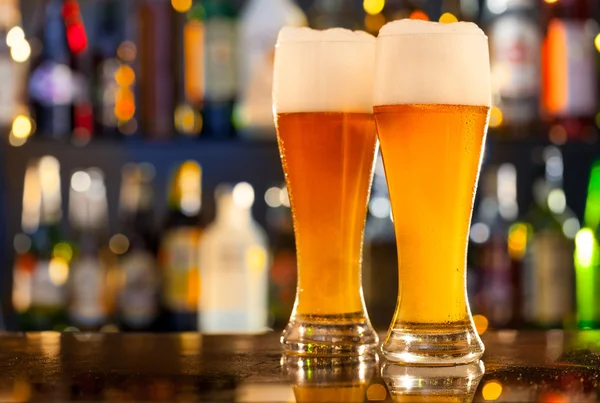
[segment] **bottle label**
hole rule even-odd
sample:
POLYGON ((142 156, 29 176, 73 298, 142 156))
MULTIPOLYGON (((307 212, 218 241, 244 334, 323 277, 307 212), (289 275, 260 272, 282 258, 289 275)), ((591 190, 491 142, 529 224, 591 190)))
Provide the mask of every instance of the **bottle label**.
POLYGON ((0 126, 8 126, 12 124, 12 121, 15 116, 15 112, 18 94, 17 93, 17 81, 15 64, 9 56, 7 55, 0 57, 0 82, 2 82, 2 91, 0 91, 0 126))
POLYGON ((490 31, 491 65, 493 88, 493 93, 499 106, 502 110, 506 121, 510 123, 523 123, 535 120, 538 115, 541 86, 540 70, 541 66, 541 34, 534 20, 523 15, 515 14, 509 14, 499 18, 490 31))
POLYGON ((207 21, 205 25, 205 34, 206 56, 204 60, 205 66, 205 89, 207 98, 214 101, 226 101, 234 98, 236 91, 236 41, 237 35, 236 26, 234 20, 225 18, 214 18, 207 21))
POLYGON ((63 286, 67 278, 61 273, 50 273, 50 262, 47 260, 40 260, 35 266, 31 281, 31 305, 37 307, 62 307, 65 303, 65 298, 63 286))
POLYGON ((529 298, 531 298, 531 320, 540 324, 553 324, 562 323, 566 317, 573 309, 573 256, 574 252, 572 244, 558 232, 545 230, 535 234, 532 240, 527 258, 532 277, 529 283, 529 298))
POLYGON ((69 309, 70 316, 79 324, 88 325, 96 325, 102 323, 107 315, 106 305, 104 299, 104 295, 106 291, 106 271, 101 261, 93 257, 84 257, 73 263, 71 283, 71 301, 69 309))
POLYGON ((132 326, 144 326, 149 324, 157 315, 157 305, 159 281, 158 272, 153 255, 145 250, 133 250, 123 257, 121 261, 121 269, 124 276, 124 283, 120 297, 120 311, 124 322, 132 326))
POLYGON ((595 31, 591 27, 588 21, 554 19, 549 22, 545 50, 545 62, 546 83, 545 104, 549 112, 558 116, 580 116, 591 115, 595 113, 596 97, 596 82, 594 38, 595 31))
POLYGON ((167 307, 172 310, 183 312, 194 312, 197 310, 199 287, 198 255, 197 251, 200 234, 200 230, 193 228, 178 228, 169 231, 165 238, 162 250, 163 260, 163 265, 162 269, 164 281, 163 287, 163 298, 167 307))

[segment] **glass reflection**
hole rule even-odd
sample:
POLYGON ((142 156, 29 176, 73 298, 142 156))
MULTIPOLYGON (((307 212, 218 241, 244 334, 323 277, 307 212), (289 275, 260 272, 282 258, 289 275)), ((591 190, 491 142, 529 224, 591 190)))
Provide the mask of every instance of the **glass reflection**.
POLYGON ((482 361, 473 364, 453 367, 419 367, 401 366, 386 362, 380 371, 394 402, 451 402, 470 403, 473 399, 479 383, 485 371, 482 361))
POLYGON ((303 357, 283 355, 281 361, 284 374, 288 376, 292 383, 295 398, 297 403, 312 402, 361 402, 366 401, 367 388, 378 364, 378 355, 370 355, 359 357, 303 357))

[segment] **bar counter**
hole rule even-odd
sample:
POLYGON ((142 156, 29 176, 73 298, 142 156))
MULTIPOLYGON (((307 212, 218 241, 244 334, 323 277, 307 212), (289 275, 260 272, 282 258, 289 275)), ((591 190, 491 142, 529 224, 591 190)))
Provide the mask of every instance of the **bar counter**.
POLYGON ((365 360, 300 359, 283 357, 279 342, 279 334, 274 332, 255 336, 204 336, 196 333, 162 334, 76 333, 7 333, 0 335, 0 401, 139 401, 280 402, 457 401, 495 401, 596 402, 600 396, 598 384, 600 373, 600 331, 565 332, 561 331, 533 332, 500 331, 485 333, 482 337, 487 349, 483 359, 485 371, 482 377, 479 366, 426 368, 391 365, 381 358, 368 356, 365 360))

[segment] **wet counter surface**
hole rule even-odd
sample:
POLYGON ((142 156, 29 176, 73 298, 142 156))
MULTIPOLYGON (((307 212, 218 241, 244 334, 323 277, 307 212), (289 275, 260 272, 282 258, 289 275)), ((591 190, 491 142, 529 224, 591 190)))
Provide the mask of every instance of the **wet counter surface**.
POLYGON ((482 365, 446 368, 403 367, 386 363, 383 359, 362 360, 292 359, 283 357, 276 333, 254 336, 204 336, 194 333, 172 334, 114 334, 58 333, 0 334, 0 401, 175 401, 298 402, 440 401, 447 402, 492 401, 593 402, 600 401, 598 378, 600 374, 600 331, 572 332, 553 331, 543 332, 486 332, 483 336, 486 349, 482 365))

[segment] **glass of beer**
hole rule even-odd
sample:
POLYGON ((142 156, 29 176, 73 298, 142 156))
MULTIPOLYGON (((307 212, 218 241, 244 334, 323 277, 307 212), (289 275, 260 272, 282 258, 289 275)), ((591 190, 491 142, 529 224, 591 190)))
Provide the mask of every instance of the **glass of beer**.
POLYGON ((468 232, 488 120, 491 99, 489 62, 487 37, 476 25, 469 23, 442 24, 420 21, 402 20, 386 24, 381 30, 377 42, 374 87, 374 114, 390 193, 399 260, 399 294, 393 321, 382 347, 383 355, 391 361, 421 365, 455 365, 477 361, 483 353, 484 347, 474 327, 466 295, 466 256, 468 232))
POLYGON ((372 112, 372 102, 375 38, 366 33, 337 29, 317 31, 306 28, 283 28, 279 35, 275 53, 273 103, 279 148, 293 216, 298 266, 298 283, 295 303, 291 318, 283 333, 281 340, 286 352, 301 355, 352 355, 363 354, 376 348, 378 340, 366 313, 361 283, 362 243, 376 147, 376 130, 372 112))

